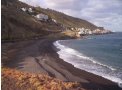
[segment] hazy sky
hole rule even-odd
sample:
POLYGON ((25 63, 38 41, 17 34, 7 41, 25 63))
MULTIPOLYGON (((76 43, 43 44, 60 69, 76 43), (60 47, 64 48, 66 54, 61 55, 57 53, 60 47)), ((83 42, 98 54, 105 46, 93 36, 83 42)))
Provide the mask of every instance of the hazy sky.
POLYGON ((40 6, 45 8, 49 8, 60 11, 69 15, 83 19, 87 20, 93 23, 98 26, 102 26, 106 28, 107 29, 114 31, 122 31, 122 0, 19 0, 22 1, 34 6, 40 6))

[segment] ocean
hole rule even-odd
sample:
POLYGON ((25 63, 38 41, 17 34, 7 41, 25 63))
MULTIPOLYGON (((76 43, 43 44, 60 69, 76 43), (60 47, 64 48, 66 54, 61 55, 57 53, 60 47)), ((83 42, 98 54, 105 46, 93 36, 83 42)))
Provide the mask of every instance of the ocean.
POLYGON ((119 86, 122 87, 122 33, 118 32, 111 34, 99 35, 95 35, 85 37, 87 38, 81 39, 63 40, 59 40, 53 43, 59 49, 61 49, 56 53, 58 53, 60 58, 69 63, 75 66, 75 67, 86 71, 103 77, 112 81, 118 83, 119 86))

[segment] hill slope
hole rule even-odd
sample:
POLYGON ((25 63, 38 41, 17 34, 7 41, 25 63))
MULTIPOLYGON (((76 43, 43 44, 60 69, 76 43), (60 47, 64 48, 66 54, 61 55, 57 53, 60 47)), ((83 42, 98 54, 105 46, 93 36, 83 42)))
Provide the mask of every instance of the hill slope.
POLYGON ((97 28, 98 27, 93 24, 85 20, 81 19, 66 15, 66 14, 53 10, 49 9, 42 9, 43 11, 44 12, 48 15, 55 19, 62 24, 67 27, 76 27, 81 28, 82 27, 93 30, 97 28))
POLYGON ((92 30, 98 27, 92 24, 87 21, 80 19, 72 17, 56 11, 49 9, 45 9, 38 7, 33 7, 21 2, 17 0, 2 0, 2 4, 1 8, 2 12, 2 40, 6 40, 21 39, 25 39, 34 37, 39 36, 41 37, 47 35, 51 33, 54 33, 61 32, 62 29, 64 29, 64 27, 82 27, 87 28, 92 30), (41 22, 36 19, 36 18, 32 16, 41 13, 48 15, 49 19, 54 19, 58 22, 57 24, 51 21, 45 22, 41 22), (23 12, 21 9, 24 8, 32 8, 34 12, 33 15, 26 12, 23 12))

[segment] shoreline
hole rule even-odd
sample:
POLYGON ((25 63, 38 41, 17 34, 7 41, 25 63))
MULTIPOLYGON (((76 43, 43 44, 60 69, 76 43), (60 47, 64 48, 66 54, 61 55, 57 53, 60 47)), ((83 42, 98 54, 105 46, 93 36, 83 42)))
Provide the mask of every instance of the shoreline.
POLYGON ((55 50, 53 49, 56 48, 53 44, 54 41, 57 41, 53 39, 52 40, 42 39, 38 40, 35 40, 20 42, 16 43, 16 48, 20 47, 19 48, 19 49, 15 56, 14 54, 13 57, 10 59, 14 59, 13 61, 9 62, 8 61, 7 67, 13 68, 21 71, 33 73, 39 73, 48 74, 49 76, 57 78, 67 82, 71 81, 76 82, 80 82, 83 87, 87 90, 87 89, 100 90, 121 90, 121 88, 119 88, 117 84, 100 76, 98 76, 94 74, 90 73, 80 69, 76 68, 72 65, 59 58, 59 56, 55 50), (23 45, 25 46, 20 46, 23 45))
MULTIPOLYGON (((77 61, 76 64, 75 61, 74 61, 73 60, 75 60, 71 58, 69 57, 73 54, 74 55, 78 55, 76 54, 80 55, 78 54, 81 53, 76 50, 67 46, 68 45, 62 44, 61 45, 60 40, 55 41, 53 44, 55 45, 53 46, 57 48, 55 49, 59 49, 57 53, 60 57, 60 59, 64 60, 63 61, 68 63, 72 65, 76 68, 80 69, 85 71, 99 76, 106 79, 118 84, 119 87, 122 88, 121 85, 121 81, 120 83, 116 81, 118 80, 114 80, 119 78, 113 77, 111 77, 116 79, 113 79, 112 79, 105 75, 108 75, 106 74, 105 73, 103 77, 102 74, 99 74, 95 72, 95 73, 89 70, 80 68, 80 67, 75 66, 76 65, 77 61), (70 52, 70 50, 66 52, 65 53, 65 48, 66 50, 69 49, 73 50, 74 52, 71 51, 71 55, 70 52), (63 55, 63 53, 67 55, 68 53, 68 58, 69 56, 68 60, 66 55, 66 59, 65 60, 65 55, 63 55), (73 63, 72 63, 72 61, 73 61, 75 63, 73 63), (69 60, 72 59, 71 61, 69 60), (61 53, 61 57, 60 55, 61 53)), ((95 62, 95 65, 97 63, 98 64, 106 67, 113 71, 113 70, 117 70, 114 68, 112 68, 108 66, 98 62, 95 62)), ((77 60, 81 59, 81 60, 84 58, 80 58, 77 60)), ((94 63, 94 61, 90 60, 91 61, 94 63)), ((81 66, 83 64, 82 62, 81 66)), ((63 41, 62 39, 61 41, 63 41)), ((69 39, 68 41, 70 41, 69 39)))

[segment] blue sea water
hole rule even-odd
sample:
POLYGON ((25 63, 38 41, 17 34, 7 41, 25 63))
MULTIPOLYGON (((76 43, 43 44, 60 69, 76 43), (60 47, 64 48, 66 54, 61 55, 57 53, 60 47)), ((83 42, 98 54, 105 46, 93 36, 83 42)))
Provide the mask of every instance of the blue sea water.
POLYGON ((122 33, 119 32, 119 33, 108 34, 104 35, 99 35, 89 36, 83 39, 67 40, 59 40, 54 43, 55 46, 61 50, 59 51, 58 52, 59 56, 65 61, 72 64, 73 65, 77 68, 83 69, 84 70, 90 72, 108 79, 117 83, 118 83, 119 86, 122 87, 122 33))

